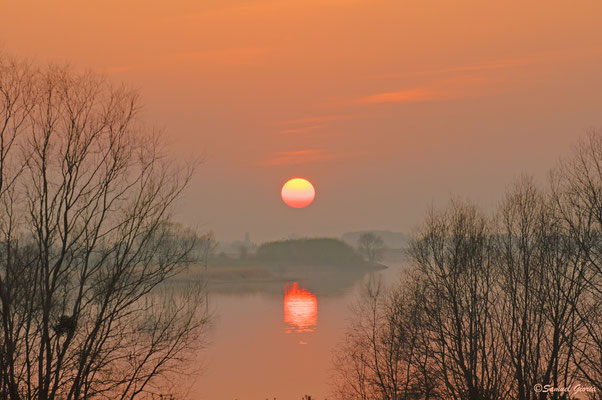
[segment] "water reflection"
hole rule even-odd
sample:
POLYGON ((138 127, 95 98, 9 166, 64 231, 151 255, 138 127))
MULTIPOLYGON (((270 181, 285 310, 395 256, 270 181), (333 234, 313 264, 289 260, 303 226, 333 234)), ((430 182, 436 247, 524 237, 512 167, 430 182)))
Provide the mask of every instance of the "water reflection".
POLYGON ((298 281, 285 286, 284 307, 284 321, 288 325, 285 330, 286 334, 294 332, 300 333, 307 332, 313 332, 317 325, 317 299, 315 295, 303 287, 299 287, 298 281))

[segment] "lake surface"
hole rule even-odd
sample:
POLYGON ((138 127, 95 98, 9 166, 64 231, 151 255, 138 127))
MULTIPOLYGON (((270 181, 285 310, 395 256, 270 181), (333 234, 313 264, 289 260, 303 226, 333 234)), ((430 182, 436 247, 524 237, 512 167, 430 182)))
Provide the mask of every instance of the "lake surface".
POLYGON ((309 276, 305 279, 258 285, 249 284, 244 290, 238 285, 236 291, 229 291, 227 285, 213 287, 210 293, 210 303, 215 315, 212 328, 208 336, 208 346, 202 353, 203 372, 193 383, 190 397, 195 399, 228 400, 300 399, 306 394, 317 400, 328 398, 330 386, 332 350, 342 338, 350 317, 350 305, 355 302, 366 280, 377 277, 386 283, 394 282, 399 273, 401 263, 387 263, 391 268, 357 276, 352 283, 344 276, 329 275, 325 277, 309 276), (335 284, 329 285, 327 279, 334 280, 339 279, 348 283, 343 287, 335 284))

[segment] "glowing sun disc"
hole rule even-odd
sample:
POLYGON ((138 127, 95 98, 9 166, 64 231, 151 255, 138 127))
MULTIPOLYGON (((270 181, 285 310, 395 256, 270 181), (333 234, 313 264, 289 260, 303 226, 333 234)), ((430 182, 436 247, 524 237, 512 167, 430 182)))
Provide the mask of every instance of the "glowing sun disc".
POLYGON ((315 197, 315 190, 312 184, 308 180, 301 178, 294 178, 287 181, 283 186, 281 192, 282 201, 292 208, 302 208, 307 206, 312 203, 315 197))

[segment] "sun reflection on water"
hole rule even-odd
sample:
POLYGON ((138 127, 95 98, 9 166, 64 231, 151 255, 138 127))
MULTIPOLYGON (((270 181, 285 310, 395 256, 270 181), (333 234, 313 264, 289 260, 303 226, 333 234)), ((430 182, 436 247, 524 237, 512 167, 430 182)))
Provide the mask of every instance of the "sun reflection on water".
POLYGON ((284 322, 288 325, 285 329, 286 334, 294 332, 301 333, 314 331, 317 325, 317 299, 315 295, 303 287, 299 287, 298 281, 293 283, 286 285, 285 289, 284 304, 284 322))

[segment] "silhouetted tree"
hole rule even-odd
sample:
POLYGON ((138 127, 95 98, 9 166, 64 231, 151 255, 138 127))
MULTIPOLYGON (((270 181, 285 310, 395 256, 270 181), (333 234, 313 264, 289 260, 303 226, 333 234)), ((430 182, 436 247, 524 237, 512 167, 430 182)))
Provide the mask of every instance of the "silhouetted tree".
POLYGON ((506 362, 502 340, 496 329, 493 310, 493 304, 499 294, 496 285, 499 275, 495 262, 496 256, 490 221, 478 211, 474 205, 453 201, 447 209, 441 212, 431 211, 422 227, 411 243, 409 254, 417 279, 423 282, 424 322, 433 361, 430 366, 432 373, 440 377, 442 397, 475 400, 505 398, 510 381, 507 371, 500 367, 506 362))
POLYGON ((485 217, 474 205, 455 201, 442 211, 431 211, 411 241, 406 279, 383 296, 381 290, 369 292, 357 309, 344 340, 335 353, 336 395, 342 399, 422 399, 433 398, 465 400, 519 399, 524 400, 571 399, 574 393, 536 391, 537 385, 560 388, 589 383, 597 390, 584 394, 594 400, 602 397, 602 313, 602 134, 593 131, 577 148, 573 157, 563 163, 552 173, 551 192, 542 191, 528 178, 522 178, 509 190, 492 218, 485 217))
POLYGON ((581 373, 581 377, 597 388, 597 398, 602 399, 602 328, 602 260, 602 130, 591 130, 585 140, 581 141, 575 149, 572 157, 561 162, 559 166, 552 174, 552 187, 556 209, 563 223, 564 235, 569 236, 574 240, 578 249, 578 262, 581 266, 581 278, 585 285, 584 292, 579 302, 573 303, 577 316, 577 325, 581 328, 575 338, 575 345, 572 352, 575 364, 581 373))
POLYGON ((372 400, 381 399, 406 399, 435 398, 434 385, 432 375, 425 370, 433 354, 427 351, 425 331, 422 322, 424 317, 420 294, 417 287, 407 286, 388 292, 378 283, 370 282, 353 310, 355 317, 347 330, 344 341, 339 344, 334 352, 334 363, 335 369, 334 392, 335 398, 372 400))
POLYGON ((200 258, 202 265, 206 271, 208 267, 209 261, 215 252, 218 246, 218 242, 216 241, 214 233, 211 231, 203 235, 202 235, 199 241, 200 253, 200 258))
POLYGON ((547 393, 538 393, 533 390, 535 384, 550 384, 556 387, 567 387, 573 383, 576 369, 570 359, 577 332, 575 305, 581 301, 584 285, 582 268, 574 241, 564 233, 550 198, 537 189, 530 179, 524 178, 508 191, 501 206, 497 240, 501 275, 499 299, 496 303, 499 331, 505 345, 508 356, 508 367, 512 372, 513 397, 517 399, 544 399, 547 393))
POLYGON ((161 285, 193 260, 192 253, 197 239, 195 234, 170 222, 170 211, 189 181, 194 165, 183 168, 174 164, 162 152, 158 134, 144 128, 138 117, 138 94, 124 87, 114 85, 94 73, 76 73, 65 67, 37 68, 0 56, 0 252, 0 399, 133 399, 160 392, 170 371, 176 371, 194 346, 208 318, 199 307, 203 300, 197 287, 191 287, 177 294, 161 285))
POLYGON ((369 232, 361 234, 358 240, 358 249, 362 255, 366 258, 367 261, 373 262, 381 260, 382 258, 385 247, 384 241, 381 237, 369 232))

